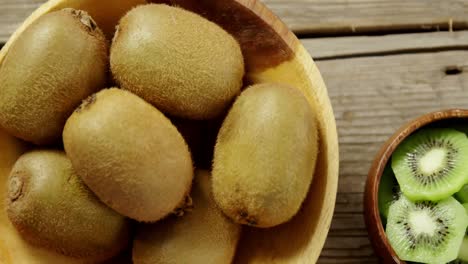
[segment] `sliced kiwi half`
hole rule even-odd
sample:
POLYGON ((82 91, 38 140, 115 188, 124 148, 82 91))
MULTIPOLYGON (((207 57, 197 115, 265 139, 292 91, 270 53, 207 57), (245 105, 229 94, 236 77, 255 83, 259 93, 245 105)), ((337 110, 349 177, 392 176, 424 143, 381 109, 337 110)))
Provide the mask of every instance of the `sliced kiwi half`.
POLYGON ((450 129, 430 128, 432 129, 423 129, 411 135, 401 143, 395 151, 392 157, 392 168, 403 193, 412 201, 418 201, 422 200, 437 201, 447 198, 460 190, 468 181, 468 164, 464 161, 468 160, 468 140, 465 134, 454 129, 450 129))
MULTIPOLYGON (((468 228, 467 228, 464 239, 463 240, 462 245, 461 245, 457 261, 459 261, 458 263, 468 264, 468 228)), ((468 203, 463 204, 463 205, 468 216, 468 203)))
POLYGON ((458 258, 458 261, 460 261, 460 263, 468 263, 468 235, 465 235, 464 240, 463 238, 462 246, 461 246, 458 258))
POLYGON ((460 249, 459 253, 458 258, 455 263, 464 263, 468 264, 468 233, 464 238, 461 246, 460 249))
POLYGON ((465 185, 461 190, 454 195, 455 198, 462 203, 468 203, 468 185, 465 185))
POLYGON ((394 174, 391 168, 388 164, 385 168, 380 181, 379 187, 378 198, 378 202, 379 210, 383 224, 386 225, 386 220, 388 216, 388 213, 390 205, 399 198, 400 189, 394 174))
POLYGON ((386 231, 388 239, 396 253, 402 260, 426 263, 447 263, 456 259, 468 225, 468 216, 463 206, 455 199, 451 197, 438 202, 424 201, 414 203, 401 194, 401 197, 390 206, 386 231))

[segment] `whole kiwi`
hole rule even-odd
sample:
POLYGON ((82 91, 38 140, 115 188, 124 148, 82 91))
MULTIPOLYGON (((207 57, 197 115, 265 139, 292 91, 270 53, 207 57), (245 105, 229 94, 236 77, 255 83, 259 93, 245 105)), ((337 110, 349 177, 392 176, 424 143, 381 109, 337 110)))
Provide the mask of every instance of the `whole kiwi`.
POLYGON ((65 255, 77 258, 89 258, 105 260, 117 254, 128 244, 130 235, 130 221, 105 205, 87 188, 79 177, 75 174, 70 161, 62 151, 44 150, 37 150, 22 155, 14 166, 10 175, 8 185, 8 200, 7 211, 9 219, 24 239, 33 245, 50 249, 65 255))
POLYGON ((162 219, 183 204, 190 190, 193 177, 193 168, 191 156, 188 147, 183 138, 174 125, 162 113, 139 97, 127 91, 114 88, 101 91, 87 99, 72 115, 68 120, 65 127, 63 136, 65 149, 79 175, 101 200, 116 211, 137 221, 152 222, 162 219))
POLYGON ((49 144, 59 140, 66 120, 83 99, 105 86, 107 73, 108 45, 103 34, 89 15, 85 12, 72 9, 65 9, 44 15, 25 30, 13 44, 9 50, 0 68, 0 125, 9 133, 24 140, 39 144, 49 144))
POLYGON ((244 71, 244 63, 241 48, 236 40, 219 26, 196 14, 179 8, 161 4, 147 4, 133 9, 122 18, 112 44, 110 59, 112 73, 118 84, 124 89, 130 90, 152 104, 165 113, 175 116, 191 119, 209 119, 220 115, 226 110, 233 98, 240 93, 244 71))
POLYGON ((202 171, 198 170, 195 177, 194 184, 191 194, 193 201, 193 209, 185 213, 184 217, 171 217, 155 224, 147 225, 141 224, 138 228, 136 237, 133 244, 133 260, 135 264, 167 263, 180 264, 194 263, 215 264, 231 264, 234 257, 236 247, 240 234, 241 226, 230 221, 217 207, 213 199, 211 189, 211 174, 207 171, 202 171))
POLYGON ((0 148, 1 152, 0 159, 0 225, 8 221, 8 218, 2 213, 6 207, 6 199, 2 199, 6 196, 7 186, 7 181, 10 173, 13 166, 17 160, 26 150, 26 144, 8 134, 4 131, 0 129, 0 148))
POLYGON ((248 87, 235 102, 220 130, 215 148, 213 170, 213 191, 215 200, 224 213, 237 222, 257 227, 272 227, 283 223, 291 219, 299 210, 307 194, 313 177, 318 151, 318 135, 316 118, 306 98, 298 89, 281 84, 261 84, 248 87))
POLYGON ((5 264, 15 264, 19 263, 36 264, 87 264, 96 263, 97 261, 90 259, 77 258, 66 256, 49 249, 35 246, 24 240, 17 230, 9 220, 7 215, 6 204, 8 178, 14 164, 23 152, 27 149, 24 143, 0 130, 0 148, 2 151, 2 155, 0 155, 0 198, 0 224, 0 263, 5 264))

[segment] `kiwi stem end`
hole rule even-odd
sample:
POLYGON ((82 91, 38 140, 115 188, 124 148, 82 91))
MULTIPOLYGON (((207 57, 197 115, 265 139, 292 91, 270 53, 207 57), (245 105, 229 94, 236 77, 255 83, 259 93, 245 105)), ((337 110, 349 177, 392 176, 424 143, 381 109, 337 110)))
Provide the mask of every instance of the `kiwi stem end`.
POLYGON ((21 176, 17 174, 13 176, 12 177, 9 182, 9 189, 8 193, 10 201, 15 201, 22 195, 23 191, 24 181, 22 176, 21 178, 21 176))

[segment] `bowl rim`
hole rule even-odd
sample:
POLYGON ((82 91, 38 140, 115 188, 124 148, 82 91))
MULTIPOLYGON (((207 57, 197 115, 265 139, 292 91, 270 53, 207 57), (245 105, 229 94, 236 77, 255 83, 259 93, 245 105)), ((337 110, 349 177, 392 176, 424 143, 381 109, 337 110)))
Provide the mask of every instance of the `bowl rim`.
MULTIPOLYGON (((319 126, 319 155, 313 181, 310 186, 308 194, 301 208, 306 204, 314 204, 314 210, 309 208, 306 212, 315 216, 314 221, 306 221, 299 218, 299 223, 308 229, 299 230, 295 229, 293 224, 284 224, 268 234, 259 232, 255 233, 255 239, 245 246, 260 244, 265 245, 254 252, 246 250, 247 255, 254 260, 263 259, 270 261, 267 257, 275 257, 280 263, 287 257, 293 264, 305 259, 316 263, 324 247, 331 224, 336 201, 339 177, 339 157, 338 134, 335 117, 328 91, 321 74, 309 53, 298 39, 278 17, 260 0, 226 0, 226 2, 234 2, 248 10, 248 14, 253 14, 264 21, 265 25, 287 45, 293 52, 292 57, 273 67, 253 69, 251 78, 256 82, 278 82, 290 84, 299 88, 304 93, 316 115, 319 126), (286 233, 284 231, 300 233, 308 242, 287 243, 296 247, 293 253, 289 252, 291 247, 286 247, 281 243, 272 243, 274 237, 286 233), (292 70, 297 74, 287 74, 292 70), (310 191, 316 189, 321 190, 318 192, 310 191)), ((0 51, 0 66, 10 47, 30 24, 46 13, 66 7, 70 7, 92 11, 85 8, 96 4, 97 8, 91 10, 97 14, 101 8, 111 9, 116 5, 109 5, 112 0, 95 1, 91 0, 48 0, 37 8, 16 30, 5 45, 0 51)), ((220 3, 223 1, 211 0, 203 0, 198 3, 220 3)), ((138 2, 141 0, 126 0, 122 2, 138 2)), ((282 54, 286 50, 280 50, 282 54)), ((305 210, 300 211, 296 216, 305 210)))
POLYGON ((386 166, 393 153, 400 143, 415 131, 434 122, 444 120, 462 118, 468 118, 468 109, 456 108, 440 110, 420 116, 408 122, 399 128, 382 146, 376 155, 370 168, 367 177, 364 195, 364 215, 367 232, 375 253, 379 259, 385 263, 395 263, 400 264, 407 263, 398 257, 387 239, 381 219, 378 207, 378 193, 381 177, 386 166))

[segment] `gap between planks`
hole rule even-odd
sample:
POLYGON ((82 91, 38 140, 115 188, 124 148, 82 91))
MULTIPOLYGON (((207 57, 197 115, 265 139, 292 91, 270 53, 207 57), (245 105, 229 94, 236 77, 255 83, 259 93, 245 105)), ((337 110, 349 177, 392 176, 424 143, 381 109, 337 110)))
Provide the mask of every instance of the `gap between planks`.
POLYGON ((468 31, 460 31, 450 32, 447 31, 443 32, 400 34, 379 36, 349 37, 317 38, 300 39, 315 61, 326 60, 343 59, 356 57, 377 56, 418 53, 423 53, 447 51, 462 50, 468 50, 468 31))
POLYGON ((322 35, 331 34, 335 35, 350 34, 360 34, 376 32, 394 33, 400 31, 414 30, 418 31, 459 30, 468 29, 468 3, 463 0, 449 0, 443 1, 435 0, 326 0, 262 0, 270 8, 297 33, 303 34, 322 35))

